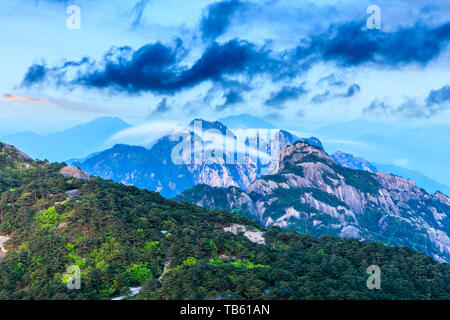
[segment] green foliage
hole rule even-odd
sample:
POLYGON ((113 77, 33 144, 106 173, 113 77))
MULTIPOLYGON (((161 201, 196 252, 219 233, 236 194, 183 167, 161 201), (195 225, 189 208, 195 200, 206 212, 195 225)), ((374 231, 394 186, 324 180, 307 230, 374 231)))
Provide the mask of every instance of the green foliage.
POLYGON ((379 209, 372 208, 372 209, 367 210, 367 212, 359 217, 359 222, 362 227, 366 228, 371 231, 377 231, 380 219, 386 214, 379 209))
POLYGON ((276 174, 274 175, 268 175, 263 177, 263 179, 268 180, 275 181, 273 182, 279 183, 283 183, 287 182, 287 179, 283 176, 280 174, 276 174))
MULTIPOLYGON (((304 177, 304 170, 302 166, 298 165, 293 165, 288 167, 287 168, 279 173, 280 174, 290 174, 288 173, 294 174, 298 176, 304 177)), ((272 179, 273 181, 273 178, 272 179)))
POLYGON ((183 263, 183 265, 190 266, 197 264, 198 260, 196 258, 192 257, 189 257, 181 263, 183 263))
POLYGON ((36 214, 35 219, 39 224, 44 225, 54 225, 58 224, 61 218, 61 217, 56 210, 54 206, 53 206, 45 210, 40 211, 36 214))
POLYGON ((143 263, 145 264, 134 264, 126 270, 125 275, 127 279, 129 285, 132 285, 141 284, 150 279, 154 278, 152 273, 150 269, 148 267, 148 263, 143 263))
POLYGON ((269 265, 255 264, 253 262, 245 260, 243 262, 242 260, 238 260, 236 261, 231 263, 234 267, 239 268, 255 269, 256 268, 269 268, 269 265))
POLYGON ((229 197, 230 193, 232 195, 246 194, 244 191, 236 187, 222 188, 208 186, 210 185, 199 184, 190 189, 189 189, 175 197, 174 199, 178 201, 185 201, 191 203, 197 203, 202 202, 204 207, 213 209, 218 210, 226 210, 230 212, 234 212, 242 216, 247 217, 251 217, 250 208, 244 205, 244 207, 239 210, 230 207, 229 197), (209 201, 203 202, 203 199, 212 199, 214 200, 210 203, 214 205, 211 207, 209 201))
POLYGON ((378 194, 381 187, 378 181, 373 177, 373 173, 365 171, 360 170, 356 170, 335 165, 333 168, 336 172, 336 173, 341 174, 344 178, 346 183, 351 186, 363 192, 368 193, 374 195, 378 194))
POLYGON ((314 213, 318 213, 318 211, 307 204, 302 203, 299 198, 308 190, 297 188, 292 188, 286 189, 280 188, 277 189, 271 194, 262 199, 266 202, 270 200, 270 205, 268 205, 264 214, 265 217, 270 217, 275 220, 284 215, 287 208, 292 207, 299 212, 314 213))
POLYGON ((147 242, 145 245, 145 249, 149 250, 150 249, 157 249, 160 243, 159 241, 153 241, 151 242, 147 242))
POLYGON ((221 259, 215 258, 217 259, 211 259, 210 262, 211 264, 216 266, 225 264, 225 262, 221 259))
POLYGON ((326 192, 319 189, 309 188, 303 188, 301 189, 303 193, 311 193, 314 198, 319 201, 334 207, 342 206, 343 207, 348 208, 348 206, 334 195, 326 192))

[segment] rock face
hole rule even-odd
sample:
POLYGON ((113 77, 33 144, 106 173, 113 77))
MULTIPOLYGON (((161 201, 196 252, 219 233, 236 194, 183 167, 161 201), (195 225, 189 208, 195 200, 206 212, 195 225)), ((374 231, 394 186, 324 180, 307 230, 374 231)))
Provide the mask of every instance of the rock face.
POLYGON ((258 244, 266 244, 265 237, 264 239, 265 232, 259 231, 254 231, 248 230, 246 226, 241 225, 237 224, 233 224, 230 226, 223 229, 236 235, 242 232, 244 235, 246 237, 251 241, 258 244))
POLYGON ((226 190, 221 192, 205 190, 192 194, 187 191, 178 197, 208 208, 229 209, 251 216, 266 226, 275 225, 302 233, 316 236, 327 235, 382 242, 388 245, 407 246, 430 255, 440 262, 450 262, 450 199, 442 193, 429 194, 417 186, 414 181, 381 172, 374 172, 350 169, 339 165, 319 147, 313 146, 306 142, 298 142, 282 149, 275 173, 254 181, 244 190, 226 190), (228 201, 217 202, 217 194, 228 201))
POLYGON ((90 177, 88 173, 77 167, 73 166, 67 166, 63 168, 60 171, 61 174, 66 177, 71 177, 84 180, 90 180, 90 177))
POLYGON ((4 247, 4 243, 9 240, 10 240, 10 237, 6 236, 0 236, 0 259, 4 257, 7 251, 4 247))

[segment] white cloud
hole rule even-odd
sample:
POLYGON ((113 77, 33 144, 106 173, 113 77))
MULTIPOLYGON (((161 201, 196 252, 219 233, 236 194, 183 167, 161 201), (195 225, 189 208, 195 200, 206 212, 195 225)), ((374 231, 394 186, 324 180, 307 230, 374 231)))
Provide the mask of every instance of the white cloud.
POLYGON ((156 140, 163 136, 173 132, 182 130, 186 130, 187 126, 177 122, 165 121, 151 121, 122 131, 114 135, 110 140, 116 143, 124 143, 136 145, 147 146, 156 140))

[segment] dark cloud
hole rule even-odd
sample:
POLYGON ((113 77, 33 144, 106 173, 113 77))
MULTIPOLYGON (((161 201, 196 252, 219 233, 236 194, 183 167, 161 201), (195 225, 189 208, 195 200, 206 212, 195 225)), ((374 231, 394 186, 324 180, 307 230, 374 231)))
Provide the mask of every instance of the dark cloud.
POLYGON ((348 98, 352 97, 359 92, 360 92, 361 89, 359 85, 357 84, 352 84, 348 89, 346 93, 338 95, 339 97, 348 98))
POLYGON ((271 112, 271 113, 264 115, 263 118, 270 121, 282 121, 284 119, 283 115, 278 112, 271 112))
POLYGON ((103 89, 112 89, 129 93, 137 93, 145 91, 151 91, 157 93, 172 93, 195 86, 205 81, 223 81, 226 76, 237 75, 246 75, 249 79, 258 74, 266 73, 273 74, 279 70, 281 62, 271 57, 269 50, 241 40, 233 40, 223 44, 214 43, 206 49, 201 57, 189 68, 180 65, 187 52, 178 40, 175 46, 170 47, 160 43, 148 44, 135 51, 128 47, 113 48, 106 53, 101 63, 95 63, 86 57, 78 62, 69 61, 60 66, 49 68, 42 64, 37 64, 30 67, 23 80, 22 85, 31 86, 47 80, 54 80, 57 85, 69 87, 80 86, 103 89))
POLYGON ((326 84, 330 86, 332 86, 341 87, 345 85, 345 83, 344 81, 337 78, 335 74, 331 74, 318 80, 317 84, 320 85, 326 84))
POLYGON ((150 113, 150 117, 157 116, 168 112, 169 110, 170 112, 170 108, 167 102, 167 98, 163 98, 158 104, 156 108, 150 113))
POLYGON ((410 119, 417 118, 428 118, 432 116, 435 112, 431 109, 419 104, 412 99, 407 99, 402 105, 394 106, 383 101, 375 99, 370 105, 363 110, 363 114, 370 115, 380 115, 388 118, 394 116, 399 116, 410 119))
POLYGON ((392 105, 380 100, 376 99, 368 106, 363 110, 363 114, 370 115, 380 115, 384 116, 388 118, 394 116, 400 116, 409 119, 419 118, 423 118, 427 119, 432 117, 445 110, 450 109, 450 104, 428 104, 426 100, 424 104, 417 101, 417 99, 408 98, 405 102, 397 106, 392 105))
POLYGON ((304 84, 303 84, 299 86, 283 86, 280 91, 273 93, 270 98, 265 101, 265 105, 272 107, 274 107, 280 109, 284 108, 284 104, 289 101, 297 99, 301 96, 307 93, 307 91, 304 87, 304 84))
POLYGON ((387 115, 385 114, 393 113, 394 111, 393 107, 385 102, 378 99, 375 99, 371 104, 363 109, 363 114, 367 114, 380 113, 387 115))
POLYGON ((218 105, 216 108, 217 111, 222 111, 231 106, 244 102, 244 100, 240 91, 233 90, 224 94, 223 97, 225 101, 222 105, 218 105))
POLYGON ((356 66, 368 63, 373 63, 378 65, 395 66, 414 63, 424 65, 436 58, 447 45, 450 39, 450 22, 436 27, 430 27, 420 23, 408 28, 403 28, 393 32, 385 32, 381 30, 367 30, 364 22, 352 22, 341 25, 333 25, 326 33, 306 39, 296 50, 296 55, 298 59, 315 56, 318 60, 336 62, 342 66, 356 66))
POLYGON ((333 99, 338 98, 350 98, 356 95, 361 89, 359 85, 357 84, 353 84, 348 87, 348 88, 346 92, 340 93, 334 93, 327 89, 324 93, 315 95, 311 100, 311 103, 318 104, 320 104, 333 99))
POLYGON ((208 6, 202 18, 200 25, 203 40, 214 40, 218 37, 225 33, 228 29, 230 25, 230 21, 233 16, 243 5, 242 1, 236 0, 229 0, 215 3, 208 6))
POLYGON ((45 79, 47 75, 47 69, 45 65, 46 64, 35 64, 30 67, 25 75, 23 80, 22 83, 24 86, 28 86, 32 85, 36 83, 43 82, 45 79))
MULTIPOLYGON (((44 63, 32 65, 23 78, 22 85, 28 87, 48 80, 70 89, 78 86, 124 92, 131 94, 146 92, 161 94, 172 94, 208 81, 215 83, 221 83, 234 76, 238 76, 249 84, 255 75, 269 74, 274 82, 294 78, 302 74, 315 63, 326 61, 332 61, 343 67, 360 65, 368 63, 391 66, 413 63, 425 64, 437 57, 447 44, 450 38, 450 22, 434 28, 420 24, 393 32, 386 32, 379 30, 366 30, 363 24, 354 22, 331 27, 326 33, 304 40, 298 48, 281 52, 272 52, 269 42, 261 46, 247 41, 236 39, 223 43, 211 42, 200 57, 189 67, 183 62, 189 52, 179 39, 172 46, 158 42, 145 45, 136 50, 126 47, 113 47, 106 53, 101 61, 94 61, 87 57, 77 61, 69 61, 61 65, 49 67, 44 63)), ((283 107, 284 102, 294 99, 305 93, 303 88, 286 86, 266 100, 266 105, 274 107, 283 107)), ((207 17, 217 17, 219 12, 232 13, 242 3, 234 0, 216 3, 209 7, 207 17)), ((358 85, 352 85, 346 93, 336 94, 330 89, 326 92, 313 98, 313 103, 320 103, 330 98, 340 97, 347 98, 354 96, 360 89, 358 85)), ((333 75, 319 80, 334 87, 340 87, 345 84, 333 75)), ((214 29, 211 21, 211 26, 203 28, 214 34, 224 29, 214 29)), ((232 90, 223 90, 231 94, 232 90)))
POLYGON ((450 102, 450 86, 444 86, 444 87, 438 90, 432 90, 429 94, 426 100, 427 106, 431 107, 432 106, 438 105, 450 102))
POLYGON ((135 5, 132 10, 133 21, 132 22, 131 27, 134 28, 138 27, 142 22, 143 13, 150 1, 151 0, 139 0, 135 5))
POLYGON ((324 103, 325 101, 329 100, 330 94, 330 92, 329 91, 323 92, 325 93, 315 95, 311 100, 311 103, 318 104, 324 103))

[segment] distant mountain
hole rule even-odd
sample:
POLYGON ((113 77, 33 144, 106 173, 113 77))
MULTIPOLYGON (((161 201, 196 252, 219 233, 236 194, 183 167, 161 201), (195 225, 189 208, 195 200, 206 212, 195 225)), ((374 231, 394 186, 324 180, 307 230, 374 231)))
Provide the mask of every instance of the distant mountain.
POLYGON ((220 119, 219 121, 224 124, 229 128, 250 129, 256 128, 259 129, 276 129, 276 126, 262 119, 256 117, 249 114, 243 113, 245 114, 231 116, 224 118, 220 119))
POLYGON ((76 162, 74 163, 90 174, 127 185, 131 185, 153 191, 160 192, 163 196, 171 197, 176 195, 180 191, 195 185, 195 181, 192 174, 186 165, 176 165, 171 162, 169 149, 174 147, 176 143, 171 141, 167 138, 163 138, 158 141, 151 150, 138 146, 120 145, 116 145, 112 148, 99 153, 89 158, 83 162, 76 162))
POLYGON ((409 179, 414 180, 417 185, 430 193, 434 193, 438 191, 450 196, 450 187, 434 180, 418 172, 393 165, 379 164, 373 164, 364 159, 350 154, 339 151, 330 156, 337 162, 337 163, 344 167, 372 172, 380 171, 389 173, 409 179))
POLYGON ((324 127, 314 132, 322 140, 327 142, 323 144, 328 152, 332 153, 341 150, 361 156, 373 163, 388 164, 394 164, 401 167, 407 167, 412 170, 417 171, 443 184, 450 185, 450 169, 449 171, 450 148, 446 147, 450 145, 450 126, 446 125, 427 124, 420 126, 415 125, 410 122, 394 123, 396 124, 361 120, 362 119, 324 127))
POLYGON ((339 151, 335 153, 330 156, 339 164, 344 167, 353 169, 358 170, 362 170, 372 172, 376 172, 377 168, 366 160, 362 158, 358 157, 355 157, 355 156, 351 154, 339 151))
POLYGON ((233 188, 220 192, 208 186, 202 186, 184 192, 175 199, 184 200, 211 209, 222 209, 236 212, 252 217, 266 226, 275 225, 304 234, 316 236, 328 235, 370 241, 375 241, 396 246, 406 246, 425 253, 442 262, 450 262, 450 198, 441 193, 429 194, 410 180, 382 172, 372 172, 350 169, 339 165, 321 149, 300 141, 282 149, 277 167, 273 174, 258 179, 244 190, 233 188))
POLYGON ((221 122, 219 121, 209 121, 199 118, 198 118, 191 121, 190 126, 192 129, 196 129, 195 126, 201 127, 202 132, 203 131, 212 130, 216 130, 220 132, 223 135, 227 134, 228 127, 221 122))
POLYGON ((424 188, 427 192, 432 193, 439 191, 446 194, 448 196, 450 196, 450 186, 441 183, 419 172, 403 168, 398 166, 392 165, 383 164, 375 163, 376 168, 380 171, 386 172, 406 178, 414 180, 418 186, 424 188))
POLYGON ((32 132, 26 132, 7 136, 0 139, 6 142, 17 147, 36 159, 55 161, 64 161, 68 159, 85 157, 95 152, 103 150, 112 146, 108 139, 118 132, 130 127, 130 125, 118 118, 105 117, 99 118, 87 123, 76 126, 67 130, 43 136, 32 132))

